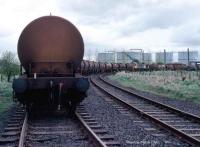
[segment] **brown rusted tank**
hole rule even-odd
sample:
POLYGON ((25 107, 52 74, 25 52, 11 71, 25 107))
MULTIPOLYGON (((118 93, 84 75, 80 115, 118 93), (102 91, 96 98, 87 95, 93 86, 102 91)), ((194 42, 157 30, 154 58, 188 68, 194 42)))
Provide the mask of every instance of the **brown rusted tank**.
POLYGON ((28 24, 22 32, 18 41, 18 54, 20 61, 26 72, 30 74, 33 73, 44 73, 70 74, 75 71, 75 70, 80 64, 83 58, 84 50, 84 45, 82 37, 78 30, 73 24, 66 20, 60 17, 54 16, 45 16, 37 19, 28 24))

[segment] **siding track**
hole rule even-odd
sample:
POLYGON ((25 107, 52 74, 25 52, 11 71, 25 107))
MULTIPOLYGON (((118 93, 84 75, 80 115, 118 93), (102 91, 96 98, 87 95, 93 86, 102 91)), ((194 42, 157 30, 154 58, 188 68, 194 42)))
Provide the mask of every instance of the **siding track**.
POLYGON ((200 146, 200 119, 199 117, 189 113, 184 112, 167 105, 148 99, 148 97, 145 97, 138 95, 127 89, 113 84, 107 81, 102 77, 104 76, 100 76, 98 77, 92 77, 91 80, 92 83, 114 99, 126 106, 128 108, 135 111, 144 117, 147 118, 152 121, 156 124, 161 127, 185 141, 191 144, 191 145, 200 146))

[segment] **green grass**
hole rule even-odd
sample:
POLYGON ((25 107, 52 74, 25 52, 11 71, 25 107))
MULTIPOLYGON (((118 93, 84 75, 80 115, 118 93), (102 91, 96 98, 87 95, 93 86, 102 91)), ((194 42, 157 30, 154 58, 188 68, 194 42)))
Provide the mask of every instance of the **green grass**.
POLYGON ((200 82, 199 77, 190 77, 186 75, 192 74, 191 75, 195 76, 195 74, 191 73, 178 73, 167 71, 163 72, 157 71, 159 72, 147 72, 142 74, 137 72, 133 73, 126 73, 122 72, 117 74, 113 76, 109 76, 110 79, 113 80, 117 81, 123 85, 123 86, 132 87, 138 90, 149 92, 155 94, 172 98, 176 98, 194 102, 200 102, 200 82), (186 80, 182 81, 182 76, 186 76, 186 80))
POLYGON ((12 99, 12 83, 4 82, 5 81, 1 82, 0 80, 0 113, 1 113, 11 106, 13 104, 12 99))

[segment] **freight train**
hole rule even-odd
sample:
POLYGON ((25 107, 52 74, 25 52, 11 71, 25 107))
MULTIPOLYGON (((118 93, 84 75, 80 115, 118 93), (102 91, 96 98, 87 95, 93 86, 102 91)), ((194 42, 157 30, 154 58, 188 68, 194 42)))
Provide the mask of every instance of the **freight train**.
POLYGON ((46 108, 50 110, 66 110, 70 115, 74 114, 77 104, 81 102, 87 95, 86 93, 89 87, 89 83, 88 79, 75 73, 77 68, 79 67, 83 59, 84 49, 84 43, 81 35, 77 28, 71 23, 67 20, 63 18, 56 16, 44 16, 34 20, 27 25, 22 32, 19 38, 17 47, 18 55, 21 65, 21 71, 24 70, 18 78, 13 81, 13 93, 14 99, 25 105, 28 111, 40 111, 41 108, 46 108))
POLYGON ((189 66, 186 66, 186 64, 178 63, 172 63, 164 65, 165 64, 154 64, 156 63, 150 64, 139 64, 135 62, 136 63, 115 63, 99 62, 84 60, 81 63, 80 67, 79 67, 77 72, 81 73, 83 75, 88 75, 94 73, 114 72, 122 71, 123 70, 132 72, 133 71, 150 71, 167 70, 188 70, 192 67, 189 66))

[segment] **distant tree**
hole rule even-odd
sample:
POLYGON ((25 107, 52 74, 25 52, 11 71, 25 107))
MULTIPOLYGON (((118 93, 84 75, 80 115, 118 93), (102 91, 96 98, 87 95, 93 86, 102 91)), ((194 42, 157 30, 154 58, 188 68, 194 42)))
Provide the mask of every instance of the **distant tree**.
POLYGON ((158 64, 164 64, 164 63, 160 61, 158 62, 156 63, 158 64))
POLYGON ((19 63, 17 59, 16 58, 16 54, 13 54, 15 53, 8 51, 4 51, 6 52, 3 52, 1 57, 0 60, 0 73, 6 76, 7 78, 8 83, 13 75, 14 76, 18 74, 19 74, 19 63))

